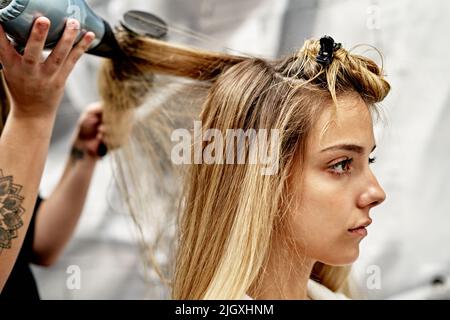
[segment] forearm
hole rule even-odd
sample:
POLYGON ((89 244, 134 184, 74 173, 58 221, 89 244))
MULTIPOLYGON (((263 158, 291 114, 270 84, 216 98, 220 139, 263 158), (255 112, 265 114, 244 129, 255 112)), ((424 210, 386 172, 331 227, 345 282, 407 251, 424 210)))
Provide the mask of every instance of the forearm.
POLYGON ((78 60, 89 47, 96 36, 91 32, 86 33, 82 40, 74 47, 79 31, 79 22, 69 18, 61 40, 46 60, 42 62, 42 53, 50 27, 50 21, 44 17, 40 17, 35 20, 22 55, 13 47, 0 24, 0 62, 3 68, 2 73, 5 77, 8 88, 8 96, 11 100, 13 106, 0 140, 0 169, 6 178, 1 179, 0 197, 1 205, 0 245, 1 249, 0 266, 0 291, 2 291, 20 251, 31 219, 46 158, 58 106, 61 100, 66 80, 78 60))
POLYGON ((97 160, 79 151, 76 152, 72 152, 62 177, 54 192, 42 203, 37 216, 33 252, 34 250, 35 262, 40 265, 51 265, 56 261, 73 234, 83 209, 97 160))
POLYGON ((2 234, 0 236, 2 248, 0 248, 0 291, 2 291, 20 251, 32 216, 48 150, 55 117, 55 113, 41 118, 17 118, 13 112, 10 116, 0 139, 0 166, 3 176, 0 180, 1 182, 0 195, 1 207, 11 209, 3 210, 0 216, 0 225, 2 234))

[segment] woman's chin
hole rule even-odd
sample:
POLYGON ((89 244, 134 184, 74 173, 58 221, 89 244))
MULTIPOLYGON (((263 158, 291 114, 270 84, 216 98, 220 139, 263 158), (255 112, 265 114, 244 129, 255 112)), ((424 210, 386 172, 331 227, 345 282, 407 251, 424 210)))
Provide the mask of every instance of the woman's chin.
POLYGON ((328 257, 328 259, 323 259, 321 262, 328 265, 340 267, 341 266, 347 266, 352 264, 358 259, 360 251, 359 250, 359 246, 355 246, 357 247, 347 249, 340 252, 339 256, 328 257))
POLYGON ((348 251, 343 257, 342 265, 348 265, 352 264, 358 259, 360 252, 359 245, 356 246, 348 251))

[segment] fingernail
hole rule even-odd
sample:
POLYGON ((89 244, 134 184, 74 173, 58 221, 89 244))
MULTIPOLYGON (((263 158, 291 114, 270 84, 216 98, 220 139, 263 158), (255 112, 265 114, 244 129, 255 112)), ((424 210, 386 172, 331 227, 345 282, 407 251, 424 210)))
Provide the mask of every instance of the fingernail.
POLYGON ((92 42, 95 38, 96 37, 94 33, 92 32, 88 32, 85 37, 86 37, 86 39, 88 42, 92 42))
POLYGON ((42 31, 46 31, 49 25, 48 24, 46 21, 39 21, 38 24, 38 28, 42 31))
POLYGON ((71 30, 79 30, 80 28, 80 24, 78 20, 74 19, 69 19, 67 22, 67 28, 71 30))

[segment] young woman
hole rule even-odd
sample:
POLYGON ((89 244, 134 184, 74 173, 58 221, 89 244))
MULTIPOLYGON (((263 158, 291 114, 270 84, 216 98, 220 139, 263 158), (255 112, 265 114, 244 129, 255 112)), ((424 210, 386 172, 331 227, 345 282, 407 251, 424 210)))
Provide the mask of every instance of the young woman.
MULTIPOLYGON (((122 34, 121 43, 138 72, 129 77, 127 69, 110 63, 105 66, 102 80, 103 96, 112 118, 128 122, 130 118, 117 116, 139 105, 142 91, 128 89, 146 83, 143 75, 151 72, 199 80, 206 93, 202 103, 200 118, 203 131, 211 129, 224 134, 229 129, 278 131, 278 144, 270 140, 264 141, 275 150, 277 171, 270 175, 260 174, 264 164, 195 163, 189 166, 183 189, 178 248, 172 294, 174 299, 327 299, 344 297, 333 292, 346 291, 349 266, 358 258, 360 241, 368 234, 366 229, 371 223, 370 210, 386 198, 371 170, 372 154, 376 146, 373 130, 372 115, 376 104, 382 101, 390 90, 382 69, 369 59, 349 52, 329 38, 307 41, 299 51, 279 61, 272 61, 193 50, 150 39, 130 37, 122 34)), ((246 141, 238 151, 250 158, 251 142, 246 141)), ((201 151, 212 147, 203 141, 201 151)))

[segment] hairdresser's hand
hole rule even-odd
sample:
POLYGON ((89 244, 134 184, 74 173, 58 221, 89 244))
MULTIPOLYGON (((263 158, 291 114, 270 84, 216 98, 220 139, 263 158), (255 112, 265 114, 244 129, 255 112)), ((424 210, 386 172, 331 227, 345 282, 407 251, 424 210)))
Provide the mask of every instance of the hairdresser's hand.
POLYGON ((80 156, 80 157, 85 155, 91 159, 97 159, 105 155, 106 151, 104 148, 104 135, 107 129, 103 122, 103 107, 101 103, 96 103, 89 106, 81 116, 78 122, 77 130, 75 134, 75 140, 73 144, 73 148, 80 156))
POLYGON ((3 66, 6 80, 12 99, 12 116, 35 118, 54 116, 62 98, 66 81, 78 60, 89 47, 96 35, 89 31, 80 42, 74 47, 75 42, 80 28, 79 22, 73 19, 69 19, 63 36, 51 54, 46 60, 42 61, 43 50, 50 26, 50 20, 44 17, 39 17, 34 25, 23 55, 19 54, 7 38, 3 29, 0 25, 0 62, 3 66))

